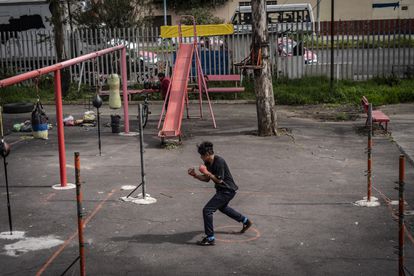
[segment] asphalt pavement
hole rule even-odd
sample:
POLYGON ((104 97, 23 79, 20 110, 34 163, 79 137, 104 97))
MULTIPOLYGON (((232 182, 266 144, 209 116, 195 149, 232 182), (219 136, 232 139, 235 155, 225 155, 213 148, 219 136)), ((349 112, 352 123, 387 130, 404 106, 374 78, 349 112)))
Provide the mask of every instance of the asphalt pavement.
MULTIPOLYGON (((148 125, 144 130, 146 190, 158 202, 148 205, 139 205, 119 200, 130 192, 121 190, 121 186, 141 184, 141 170, 138 137, 125 137, 111 133, 111 128, 103 125, 109 124, 109 115, 123 112, 110 110, 106 106, 102 110, 102 156, 98 155, 97 127, 65 127, 66 164, 68 182, 75 183, 73 152, 80 152, 83 201, 86 223, 84 230, 87 274, 92 275, 396 275, 398 271, 398 256, 394 253, 398 242, 398 226, 396 219, 398 192, 394 189, 398 176, 398 159, 402 150, 413 161, 414 104, 386 106, 380 108, 391 117, 390 135, 378 133, 374 136, 373 161, 373 194, 380 203, 379 207, 360 207, 353 204, 367 195, 367 178, 365 174, 367 163, 367 137, 363 129, 365 121, 363 113, 357 121, 329 121, 303 116, 297 107, 277 106, 278 121, 281 135, 277 137, 256 137, 255 132, 257 126, 256 109, 254 104, 213 104, 217 126, 215 130, 206 105, 202 119, 192 118, 198 116, 198 105, 191 105, 191 119, 184 119, 182 126, 184 136, 181 144, 171 143, 161 148, 157 128, 161 106, 153 103, 148 125), (202 164, 195 145, 205 140, 213 141, 215 152, 226 160, 240 189, 230 205, 250 218, 255 224, 243 235, 235 234, 242 226, 219 212, 213 215, 217 241, 215 246, 201 247, 194 243, 203 236, 202 208, 214 193, 213 184, 196 181, 187 175, 187 169, 202 164)), ((7 158, 11 208, 14 231, 23 231, 26 236, 10 240, 0 235, 0 266, 2 275, 60 275, 78 255, 76 204, 76 190, 55 190, 50 187, 60 181, 57 135, 55 126, 49 133, 49 140, 35 140, 25 133, 7 132, 6 141, 12 144, 12 151, 7 158)), ((405 195, 407 214, 406 218, 405 261, 407 272, 414 273, 414 241, 413 237, 414 175, 413 165, 407 162, 405 195)), ((0 233, 9 230, 3 167, 0 171, 1 186, 0 233)), ((4 114, 5 127, 9 130, 12 124, 29 118, 29 114, 4 114)), ((84 106, 64 106, 64 114, 80 118, 85 110, 84 106)), ((137 131, 136 106, 130 106, 131 131, 137 131)), ((67 272, 71 275, 79 275, 79 262, 67 272)), ((53 124, 55 106, 46 106, 53 124)))

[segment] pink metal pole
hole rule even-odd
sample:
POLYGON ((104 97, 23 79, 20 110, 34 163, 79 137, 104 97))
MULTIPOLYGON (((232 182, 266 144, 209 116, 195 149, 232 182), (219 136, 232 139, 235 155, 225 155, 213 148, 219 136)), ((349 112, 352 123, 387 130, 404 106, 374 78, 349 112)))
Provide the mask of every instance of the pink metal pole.
POLYGON ((124 131, 125 133, 129 133, 129 121, 128 106, 128 102, 127 81, 127 76, 126 55, 126 48, 124 47, 121 52, 121 62, 120 60, 121 65, 121 69, 122 87, 123 94, 124 114, 124 131))
POLYGON ((65 187, 67 185, 66 166, 66 161, 65 146, 63 124, 62 100, 61 81, 61 74, 60 70, 56 70, 54 79, 55 83, 55 94, 56 116, 57 127, 58 139, 59 156, 60 172, 60 179, 61 187, 65 187))

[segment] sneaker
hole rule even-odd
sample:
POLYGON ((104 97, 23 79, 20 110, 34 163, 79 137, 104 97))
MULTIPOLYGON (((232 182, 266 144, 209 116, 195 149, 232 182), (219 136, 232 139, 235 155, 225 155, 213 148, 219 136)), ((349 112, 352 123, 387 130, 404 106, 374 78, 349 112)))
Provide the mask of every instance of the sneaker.
POLYGON ((213 239, 209 240, 211 239, 208 239, 208 237, 204 237, 201 241, 197 241, 197 245, 204 246, 214 246, 215 244, 215 240, 213 239))
POLYGON ((244 233, 251 227, 253 223, 249 219, 245 222, 247 223, 243 223, 243 227, 241 231, 239 232, 243 234, 244 233))

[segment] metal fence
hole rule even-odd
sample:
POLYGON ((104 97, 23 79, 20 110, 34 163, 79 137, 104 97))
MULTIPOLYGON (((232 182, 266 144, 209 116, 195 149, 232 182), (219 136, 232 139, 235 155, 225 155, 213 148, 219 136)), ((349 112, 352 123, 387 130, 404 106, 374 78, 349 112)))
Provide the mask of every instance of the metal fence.
MULTIPOLYGON (((334 78, 339 79, 364 80, 377 76, 384 77, 388 76, 409 77, 414 74, 414 59, 411 20, 386 20, 388 21, 346 22, 335 22, 334 43, 334 78)), ((129 84, 140 83, 162 71, 171 76, 178 46, 178 39, 161 39, 157 28, 139 28, 133 29, 93 30, 83 29, 65 33, 64 57, 68 59, 119 44, 125 44, 127 48, 127 67, 129 84)), ((299 28, 299 33, 288 30, 269 32, 270 59, 274 77, 300 78, 304 76, 329 76, 331 61, 331 32, 329 24, 321 24, 319 33, 315 33, 313 29, 299 28)), ((52 31, 34 31, 1 33, 0 56, 0 63, 2 70, 17 74, 57 63, 54 47, 54 40, 52 31)), ((249 56, 252 36, 250 27, 246 26, 238 29, 237 33, 230 35, 198 38, 200 55, 204 74, 240 74, 243 69, 234 65, 249 56)), ((120 73, 118 62, 119 56, 112 54, 70 68, 71 80, 94 85, 98 74, 120 73)), ((194 38, 184 38, 184 42, 191 43, 194 38)))

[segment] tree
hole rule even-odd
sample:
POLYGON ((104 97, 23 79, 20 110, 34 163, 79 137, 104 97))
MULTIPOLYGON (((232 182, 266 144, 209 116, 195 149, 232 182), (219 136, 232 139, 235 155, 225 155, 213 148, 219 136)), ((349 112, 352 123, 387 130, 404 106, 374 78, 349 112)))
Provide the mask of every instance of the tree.
POLYGON ((100 1, 91 1, 90 5, 86 11, 78 10, 74 13, 74 17, 78 26, 92 28, 123 28, 136 27, 145 23, 145 18, 151 15, 151 0, 102 0, 100 1))
MULTIPOLYGON (((186 11, 190 8, 188 7, 195 8, 206 8, 215 7, 219 5, 221 5, 229 1, 227 0, 173 0, 175 1, 169 0, 167 3, 168 6, 174 10, 178 12, 186 11)), ((156 4, 161 5, 163 4, 163 0, 154 0, 152 1, 156 4)))
POLYGON ((270 55, 267 26, 266 9, 266 0, 251 0, 252 14, 252 32, 253 30, 252 46, 253 52, 257 58, 259 52, 261 51, 261 56, 262 58, 261 63, 262 67, 259 69, 254 69, 254 86, 256 97, 256 104, 258 123, 258 136, 266 136, 277 135, 277 119, 275 109, 271 72, 271 65, 269 59, 269 53, 270 55))
MULTIPOLYGON (((188 15, 193 15, 196 21, 196 24, 220 24, 224 22, 224 20, 218 17, 216 17, 208 10, 201 8, 194 8, 189 11, 187 11, 183 14, 188 15)), ((183 24, 192 25, 193 21, 187 18, 181 21, 183 24)))
POLYGON ((58 61, 59 62, 63 60, 64 50, 64 36, 63 27, 64 23, 63 18, 64 10, 59 0, 48 0, 49 4, 49 8, 51 13, 51 18, 49 19, 53 28, 54 37, 54 41, 56 52, 57 59, 58 61))
MULTIPOLYGON (((62 61, 66 58, 65 54, 64 43, 64 25, 66 22, 64 14, 65 14, 64 4, 59 0, 48 0, 50 12, 51 12, 51 18, 48 19, 53 27, 54 39, 54 44, 56 52, 56 57, 58 62, 62 61)), ((70 72, 68 68, 66 68, 61 70, 62 94, 64 96, 66 96, 69 90, 70 82, 70 72)))

